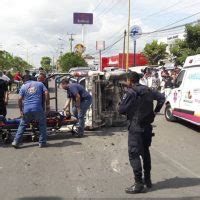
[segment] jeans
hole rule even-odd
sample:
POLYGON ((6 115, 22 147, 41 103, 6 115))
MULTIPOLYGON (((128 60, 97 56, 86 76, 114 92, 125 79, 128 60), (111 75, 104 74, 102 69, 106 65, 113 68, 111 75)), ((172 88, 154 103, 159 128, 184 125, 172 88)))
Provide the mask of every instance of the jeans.
POLYGON ((20 143, 22 140, 23 134, 26 129, 27 124, 31 122, 32 120, 36 120, 38 121, 40 137, 39 138, 39 143, 44 144, 46 143, 46 120, 45 113, 43 111, 37 112, 29 112, 25 114, 24 115, 20 122, 20 125, 19 125, 14 141, 15 139, 16 143, 20 143))
POLYGON ((78 118, 78 132, 81 136, 82 135, 84 134, 85 122, 85 116, 87 111, 91 105, 92 103, 92 98, 91 96, 87 98, 82 100, 80 104, 80 111, 79 115, 76 107, 73 107, 73 113, 76 118, 78 118))
POLYGON ((14 82, 16 85, 17 93, 19 93, 20 87, 20 81, 14 80, 14 82))

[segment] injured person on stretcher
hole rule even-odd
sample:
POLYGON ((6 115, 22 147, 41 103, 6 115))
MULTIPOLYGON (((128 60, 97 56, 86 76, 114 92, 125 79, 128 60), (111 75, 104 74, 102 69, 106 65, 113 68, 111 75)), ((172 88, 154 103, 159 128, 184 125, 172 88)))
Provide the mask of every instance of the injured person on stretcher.
MULTIPOLYGON (((56 133, 56 131, 59 131, 61 127, 66 126, 72 126, 71 129, 72 135, 77 134, 77 130, 76 125, 78 121, 77 118, 76 118, 69 113, 63 112, 62 112, 51 111, 46 114, 46 119, 47 129, 48 133, 56 133)), ((7 119, 4 116, 0 115, 0 135, 3 142, 7 144, 12 142, 13 137, 17 130, 21 120, 21 118, 7 119)), ((37 121, 31 121, 31 123, 27 124, 26 128, 25 135, 28 135, 32 137, 32 141, 36 142, 37 140, 38 142, 38 136, 39 130, 37 121)))

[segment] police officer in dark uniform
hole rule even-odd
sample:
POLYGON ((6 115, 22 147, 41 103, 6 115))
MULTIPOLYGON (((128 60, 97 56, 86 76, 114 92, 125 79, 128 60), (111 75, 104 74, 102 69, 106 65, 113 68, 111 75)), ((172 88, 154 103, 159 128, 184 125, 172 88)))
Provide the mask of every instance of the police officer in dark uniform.
POLYGON ((151 124, 154 120, 155 114, 160 111, 165 101, 165 97, 160 93, 156 91, 152 91, 151 89, 146 86, 139 84, 140 76, 135 72, 130 72, 129 74, 128 85, 127 90, 119 107, 119 112, 122 114, 126 114, 129 121, 130 122, 128 130, 129 130, 128 137, 128 150, 130 163, 133 169, 134 176, 135 180, 135 185, 125 189, 126 193, 140 193, 144 191, 144 184, 148 188, 152 188, 151 175, 151 158, 149 148, 150 147, 153 133, 152 132, 152 126, 151 124), (143 181, 142 166, 140 156, 142 156, 143 163, 144 177, 143 181), (153 100, 157 100, 157 104, 154 110, 153 100))

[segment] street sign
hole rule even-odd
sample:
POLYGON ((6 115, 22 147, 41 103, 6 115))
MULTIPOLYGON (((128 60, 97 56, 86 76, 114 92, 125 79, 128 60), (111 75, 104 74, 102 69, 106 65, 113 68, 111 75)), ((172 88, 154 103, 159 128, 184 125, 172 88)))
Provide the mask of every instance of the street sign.
POLYGON ((73 23, 76 24, 83 24, 81 25, 86 24, 93 24, 93 14, 91 13, 74 13, 73 16, 73 23))
POLYGON ((75 49, 75 52, 79 54, 83 54, 84 53, 86 49, 84 45, 82 44, 77 44, 74 49, 75 49))
POLYGON ((130 32, 130 36, 131 36, 133 40, 136 40, 141 37, 142 33, 142 30, 140 26, 136 25, 132 27, 130 32))
POLYGON ((105 50, 105 41, 96 41, 96 50, 105 50))

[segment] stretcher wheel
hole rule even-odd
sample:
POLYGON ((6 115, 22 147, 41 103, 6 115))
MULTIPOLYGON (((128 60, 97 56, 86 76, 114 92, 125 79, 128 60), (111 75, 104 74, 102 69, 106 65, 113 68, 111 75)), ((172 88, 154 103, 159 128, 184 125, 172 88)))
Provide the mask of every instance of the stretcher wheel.
POLYGON ((11 143, 13 139, 12 135, 10 135, 12 134, 8 132, 4 132, 3 134, 2 132, 2 140, 4 144, 11 144, 11 143))
POLYGON ((38 142, 39 139, 37 135, 33 135, 32 138, 32 142, 38 142))
POLYGON ((72 126, 71 134, 72 132, 72 136, 77 135, 78 135, 78 129, 75 124, 72 126))

